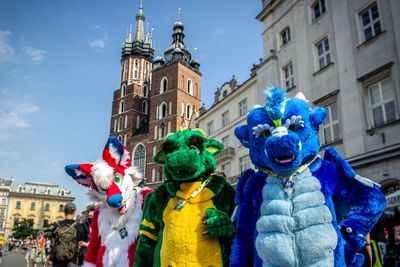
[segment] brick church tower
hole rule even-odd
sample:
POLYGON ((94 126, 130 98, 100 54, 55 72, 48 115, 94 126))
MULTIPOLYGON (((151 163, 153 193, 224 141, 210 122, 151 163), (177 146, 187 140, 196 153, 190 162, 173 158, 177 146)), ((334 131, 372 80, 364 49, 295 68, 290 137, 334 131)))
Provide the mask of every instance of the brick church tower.
POLYGON ((181 127, 189 124, 193 114, 197 112, 201 102, 201 74, 199 70, 200 64, 192 56, 184 42, 184 24, 178 19, 173 26, 172 44, 165 50, 164 57, 158 56, 153 60, 154 52, 150 33, 144 34, 144 16, 141 2, 136 19, 137 23, 133 41, 131 31, 127 36, 122 49, 121 70, 121 77, 120 88, 114 91, 111 121, 110 134, 116 136, 127 146, 132 156, 132 163, 144 176, 146 184, 152 187, 156 186, 163 180, 162 166, 154 162, 153 158, 164 138, 168 133, 177 131, 181 127))

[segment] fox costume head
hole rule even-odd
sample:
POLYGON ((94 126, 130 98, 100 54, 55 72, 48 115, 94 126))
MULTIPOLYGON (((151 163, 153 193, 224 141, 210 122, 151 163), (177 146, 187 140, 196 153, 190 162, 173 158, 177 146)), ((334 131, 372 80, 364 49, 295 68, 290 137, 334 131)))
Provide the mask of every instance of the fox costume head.
POLYGON ((93 201, 98 201, 104 203, 118 211, 120 214, 124 214, 129 207, 135 195, 135 188, 142 180, 141 176, 131 164, 131 158, 128 151, 115 136, 110 136, 103 151, 102 158, 93 163, 77 164, 66 165, 65 169, 66 173, 72 177, 78 183, 91 189, 89 193, 93 201))

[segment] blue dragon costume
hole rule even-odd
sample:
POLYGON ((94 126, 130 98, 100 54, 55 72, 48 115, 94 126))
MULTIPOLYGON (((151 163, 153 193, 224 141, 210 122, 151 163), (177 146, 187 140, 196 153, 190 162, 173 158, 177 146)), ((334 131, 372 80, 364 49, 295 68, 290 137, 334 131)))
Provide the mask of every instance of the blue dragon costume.
POLYGON ((237 206, 233 217, 236 222, 237 229, 230 258, 232 267, 255 266, 361 266, 365 257, 357 252, 365 246, 365 238, 379 218, 386 205, 386 200, 376 183, 357 174, 345 160, 332 148, 326 148, 323 160, 318 154, 320 147, 318 136, 319 125, 323 123, 327 112, 321 106, 311 109, 303 94, 299 93, 295 98, 286 98, 285 94, 277 88, 268 88, 266 92, 266 105, 252 108, 247 118, 247 125, 240 125, 235 130, 235 135, 249 150, 251 160, 258 170, 249 169, 243 172, 238 183, 235 202, 237 206), (349 206, 345 215, 341 216, 336 210, 349 206))

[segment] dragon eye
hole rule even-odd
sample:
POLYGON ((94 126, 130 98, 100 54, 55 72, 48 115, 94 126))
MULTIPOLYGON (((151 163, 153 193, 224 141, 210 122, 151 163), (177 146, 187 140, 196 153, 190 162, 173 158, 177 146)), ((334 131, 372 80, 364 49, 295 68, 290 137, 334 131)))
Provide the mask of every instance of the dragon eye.
POLYGON ((118 185, 122 184, 123 178, 122 174, 120 173, 115 173, 114 176, 114 183, 118 185))
POLYGON ((197 146, 193 145, 190 145, 190 149, 193 150, 194 150, 198 153, 196 154, 200 154, 201 151, 200 150, 197 146))
POLYGON ((268 129, 267 129, 262 132, 262 136, 265 138, 268 138, 271 134, 270 130, 268 129))

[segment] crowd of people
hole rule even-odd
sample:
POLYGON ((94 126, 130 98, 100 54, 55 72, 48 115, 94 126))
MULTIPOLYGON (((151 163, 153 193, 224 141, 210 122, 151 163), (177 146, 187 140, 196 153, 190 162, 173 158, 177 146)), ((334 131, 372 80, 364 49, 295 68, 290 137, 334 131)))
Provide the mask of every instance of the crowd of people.
MULTIPOLYGON (((89 243, 91 219, 93 215, 95 208, 94 206, 89 206, 86 212, 86 216, 79 221, 76 220, 76 207, 74 203, 70 202, 64 206, 65 219, 57 224, 57 225, 50 233, 45 235, 44 232, 40 232, 37 236, 30 236, 23 241, 8 242, 7 245, 9 251, 14 250, 18 252, 24 251, 25 255, 26 265, 28 267, 46 267, 50 266, 57 267, 77 267, 83 265, 83 260, 89 243)), ((0 265, 1 263, 2 252, 0 249, 0 265)))

